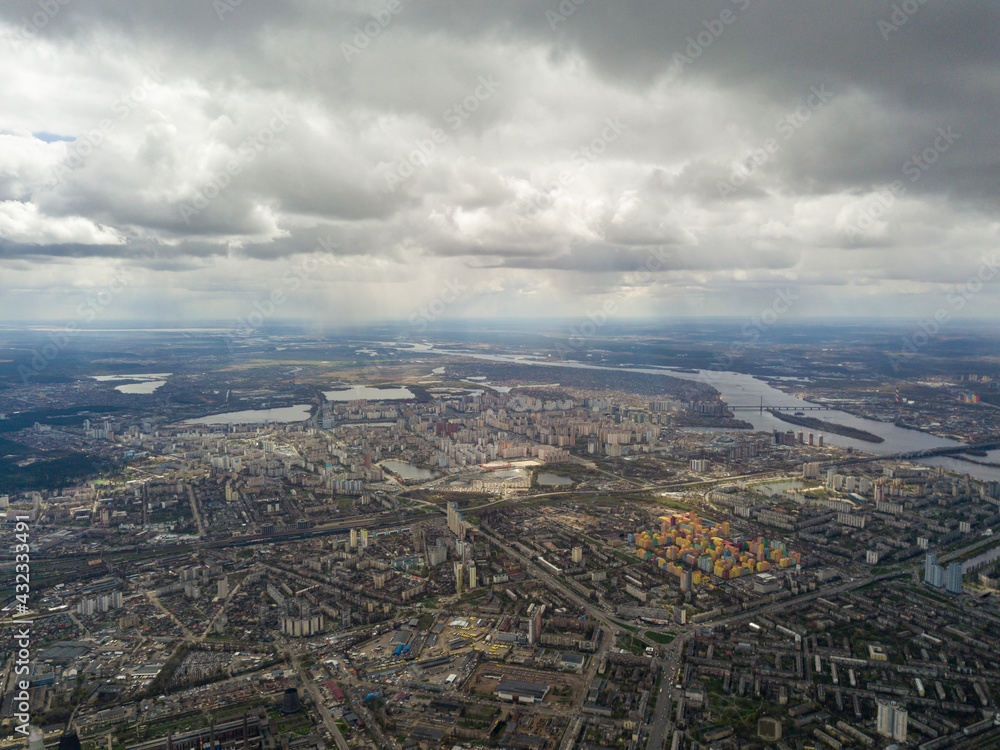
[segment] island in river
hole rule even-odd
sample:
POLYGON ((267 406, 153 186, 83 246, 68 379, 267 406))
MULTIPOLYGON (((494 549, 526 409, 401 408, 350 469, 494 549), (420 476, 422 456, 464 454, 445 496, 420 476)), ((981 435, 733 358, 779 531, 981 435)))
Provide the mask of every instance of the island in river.
POLYGON ((784 422, 812 429, 831 433, 854 439, 877 444, 884 442, 884 438, 869 432, 855 428, 810 417, 792 415, 781 411, 768 409, 769 413, 777 419, 784 422))

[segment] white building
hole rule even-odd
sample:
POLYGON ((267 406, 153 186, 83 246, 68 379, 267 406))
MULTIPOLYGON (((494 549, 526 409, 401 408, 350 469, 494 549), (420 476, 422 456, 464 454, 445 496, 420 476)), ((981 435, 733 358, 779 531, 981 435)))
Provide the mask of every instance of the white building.
POLYGON ((907 710, 894 701, 886 702, 878 701, 877 732, 881 735, 899 742, 906 742, 907 738, 908 717, 907 710))

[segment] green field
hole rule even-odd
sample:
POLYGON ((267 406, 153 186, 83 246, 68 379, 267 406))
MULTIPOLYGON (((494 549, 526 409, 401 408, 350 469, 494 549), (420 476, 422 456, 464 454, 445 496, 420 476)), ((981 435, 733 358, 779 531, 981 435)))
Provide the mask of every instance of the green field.
POLYGON ((645 651, 645 644, 640 640, 632 636, 624 636, 618 635, 619 647, 638 655, 642 655, 645 651))

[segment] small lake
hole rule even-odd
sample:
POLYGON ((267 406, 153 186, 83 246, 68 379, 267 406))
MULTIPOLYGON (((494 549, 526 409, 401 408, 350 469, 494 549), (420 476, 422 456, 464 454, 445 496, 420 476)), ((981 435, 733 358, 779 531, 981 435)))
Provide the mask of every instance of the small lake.
POLYGON ((310 417, 311 404, 295 405, 295 406, 256 410, 250 410, 211 415, 185 421, 185 424, 217 425, 232 424, 288 423, 304 421, 310 417))
POLYGON ((573 479, 548 472, 541 472, 537 474, 536 479, 537 484, 543 486, 568 486, 573 484, 573 479))
POLYGON ((103 376, 90 376, 100 382, 112 382, 136 380, 141 382, 119 385, 114 389, 124 394, 143 395, 151 394, 161 387, 166 384, 166 378, 170 377, 173 373, 153 373, 151 374, 109 375, 103 376))
POLYGON ((384 469, 400 477, 405 480, 429 480, 439 475, 438 472, 414 466, 406 462, 395 460, 384 460, 380 464, 384 469))
POLYGON ((417 396, 405 387, 396 387, 380 388, 363 385, 323 392, 325 397, 329 402, 344 402, 363 399, 372 401, 413 399, 417 396))
POLYGON ((146 395, 151 394, 167 383, 165 380, 152 380, 118 386, 114 389, 124 394, 131 394, 146 395))
MULTIPOLYGON (((466 378, 464 382, 467 382, 484 387, 503 394, 509 393, 514 387, 502 386, 497 386, 489 384, 484 377, 473 377, 471 378, 466 378)), ((477 391, 480 393, 483 391, 477 391)))

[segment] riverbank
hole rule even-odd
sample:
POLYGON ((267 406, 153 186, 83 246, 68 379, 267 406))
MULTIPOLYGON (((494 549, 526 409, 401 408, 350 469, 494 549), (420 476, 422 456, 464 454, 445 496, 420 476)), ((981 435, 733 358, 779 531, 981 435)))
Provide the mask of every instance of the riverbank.
POLYGON ((694 412, 682 412, 675 413, 671 417, 671 425, 675 427, 702 427, 737 430, 753 430, 754 426, 750 422, 732 417, 725 417, 699 414, 694 412))
POLYGON ((1000 468, 1000 463, 995 462, 981 461, 968 457, 969 453, 964 453, 956 454, 951 456, 953 459, 981 466, 996 468, 1000 468))
POLYGON ((847 426, 810 417, 797 416, 777 410, 768 410, 775 419, 791 424, 838 435, 875 444, 884 443, 884 438, 864 430, 847 426))

